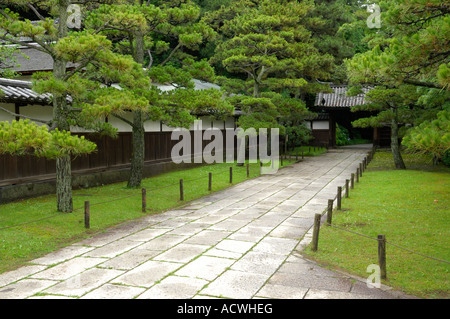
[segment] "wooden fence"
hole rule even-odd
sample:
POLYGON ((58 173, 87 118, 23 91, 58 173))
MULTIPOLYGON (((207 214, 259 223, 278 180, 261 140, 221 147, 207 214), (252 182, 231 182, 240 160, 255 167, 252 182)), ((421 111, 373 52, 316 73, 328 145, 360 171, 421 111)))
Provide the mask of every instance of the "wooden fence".
MULTIPOLYGON (((86 135, 86 138, 97 144, 97 150, 95 153, 74 158, 72 162, 72 173, 86 173, 123 168, 129 166, 132 153, 132 132, 121 132, 116 139, 106 136, 86 135)), ((16 156, 0 155, 0 186, 10 185, 49 179, 54 178, 56 167, 55 160, 49 160, 32 156, 16 156)), ((171 162, 171 151, 173 146, 180 141, 171 139, 171 131, 165 132, 145 132, 145 161, 150 163, 171 162)), ((194 144, 193 139, 193 132, 191 132, 191 143, 192 149, 194 144)), ((203 141, 204 146, 211 141, 203 141)), ((225 130, 221 130, 225 139, 225 130)))

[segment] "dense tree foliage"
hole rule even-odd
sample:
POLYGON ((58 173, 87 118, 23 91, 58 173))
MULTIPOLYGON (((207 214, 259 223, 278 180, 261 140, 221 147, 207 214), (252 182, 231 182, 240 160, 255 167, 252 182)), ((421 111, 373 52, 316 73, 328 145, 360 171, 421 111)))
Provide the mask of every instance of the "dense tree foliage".
POLYGON ((215 75, 213 68, 204 60, 197 59, 194 53, 204 43, 213 39, 216 35, 213 29, 200 20, 200 8, 190 1, 163 1, 159 2, 141 1, 129 1, 128 3, 112 4, 105 4, 87 14, 86 27, 92 30, 97 30, 113 41, 116 51, 133 56, 134 60, 141 65, 152 82, 163 84, 171 84, 178 89, 168 92, 161 92, 156 86, 151 85, 144 90, 134 91, 135 95, 147 101, 148 108, 144 111, 139 109, 133 111, 133 120, 128 120, 116 112, 110 113, 131 126, 133 134, 133 154, 131 160, 131 170, 128 186, 135 187, 141 184, 144 161, 144 122, 148 120, 158 120, 170 126, 177 127, 188 127, 195 119, 196 114, 205 113, 213 114, 217 117, 232 113, 232 106, 222 99, 222 93, 214 89, 202 91, 194 90, 192 78, 209 81, 214 81, 215 75))
MULTIPOLYGON (((93 97, 93 91, 100 88, 99 82, 83 78, 82 69, 94 64, 98 66, 98 74, 114 77, 117 82, 127 82, 128 74, 138 72, 134 61, 128 57, 119 55, 113 52, 111 42, 98 33, 91 33, 83 31, 69 31, 68 26, 70 0, 60 0, 58 1, 5 1, 10 4, 27 6, 35 12, 39 20, 35 22, 23 18, 17 13, 7 8, 1 11, 0 20, 0 39, 21 45, 31 47, 49 54, 53 60, 53 72, 46 74, 36 74, 34 90, 41 93, 51 93, 53 102, 53 119, 47 123, 50 134, 54 137, 56 129, 60 132, 58 141, 62 146, 59 153, 49 152, 56 158, 57 210, 69 213, 73 209, 71 187, 71 160, 63 145, 71 146, 77 137, 62 132, 69 132, 72 125, 95 127, 105 131, 113 131, 108 124, 93 120, 87 116, 79 115, 79 111, 76 106, 83 101, 93 97), (77 63, 78 67, 68 72, 66 66, 68 61, 77 63), (42 16, 38 11, 42 8, 49 12, 49 17, 42 16), (30 38, 35 44, 22 40, 30 38), (72 103, 69 103, 69 95, 72 103)), ((133 82, 137 87, 145 84, 142 72, 139 80, 133 82)), ((34 124, 27 122, 21 122, 20 127, 24 128, 34 124)), ((125 111, 130 104, 117 102, 125 111)), ((41 156, 49 153, 41 151, 41 156)), ((85 143, 79 142, 80 147, 85 143)), ((4 126, 5 131, 9 127, 4 126)), ((15 153, 20 155, 21 151, 15 153)))
MULTIPOLYGON (((356 109, 379 111, 377 115, 370 118, 355 121, 354 126, 378 126, 382 123, 391 125, 391 146, 396 167, 404 168, 398 144, 398 123, 404 124, 405 128, 419 124, 425 120, 430 122, 421 127, 430 126, 437 113, 448 108, 450 74, 448 70, 450 61, 449 51, 450 25, 449 7, 447 3, 441 1, 405 0, 386 0, 377 2, 380 6, 383 13, 381 27, 376 33, 372 33, 368 39, 368 43, 373 49, 356 55, 346 62, 349 77, 352 83, 370 85, 374 87, 373 93, 368 94, 369 101, 376 102, 356 109)), ((419 140, 418 134, 430 131, 417 129, 413 131, 414 135, 406 138, 405 145, 417 150, 419 144, 411 142, 419 140)), ((442 151, 431 153, 435 156, 442 155, 442 151)))

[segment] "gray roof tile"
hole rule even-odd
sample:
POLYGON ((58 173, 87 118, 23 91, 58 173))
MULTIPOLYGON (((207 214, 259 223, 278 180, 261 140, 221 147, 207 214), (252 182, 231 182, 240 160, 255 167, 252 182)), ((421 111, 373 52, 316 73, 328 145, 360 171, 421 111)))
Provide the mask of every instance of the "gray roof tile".
POLYGON ((359 94, 356 96, 348 96, 346 95, 348 87, 345 85, 329 85, 333 91, 332 93, 324 93, 322 92, 317 94, 314 105, 315 107, 336 108, 347 108, 358 105, 362 105, 366 104, 365 95, 371 88, 364 88, 362 89, 364 93, 359 94))

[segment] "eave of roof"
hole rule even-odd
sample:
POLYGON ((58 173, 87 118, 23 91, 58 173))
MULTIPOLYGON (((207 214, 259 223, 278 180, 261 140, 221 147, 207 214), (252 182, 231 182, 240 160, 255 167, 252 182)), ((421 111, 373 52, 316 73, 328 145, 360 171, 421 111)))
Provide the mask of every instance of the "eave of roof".
MULTIPOLYGON (((52 95, 49 93, 39 94, 32 90, 32 83, 28 81, 0 78, 0 91, 4 92, 0 96, 0 102, 13 103, 40 104, 48 105, 52 103, 52 95)), ((201 90, 213 88, 220 89, 220 87, 212 83, 201 81, 193 78, 193 80, 196 90, 201 90)), ((164 85, 156 83, 151 83, 163 91, 167 91, 175 89, 177 87, 170 85, 164 85)), ((114 87, 121 88, 116 86, 114 87)))
POLYGON ((335 85, 331 84, 330 86, 333 91, 332 93, 327 93, 321 92, 317 94, 315 100, 314 107, 325 108, 349 108, 358 105, 362 105, 366 104, 365 95, 371 88, 363 88, 362 91, 364 92, 355 96, 348 96, 346 95, 348 87, 345 85, 335 85))
POLYGON ((51 104, 51 93, 39 94, 31 89, 31 82, 18 80, 0 78, 0 91, 4 92, 0 96, 0 101, 10 103, 42 104, 47 105, 51 104))

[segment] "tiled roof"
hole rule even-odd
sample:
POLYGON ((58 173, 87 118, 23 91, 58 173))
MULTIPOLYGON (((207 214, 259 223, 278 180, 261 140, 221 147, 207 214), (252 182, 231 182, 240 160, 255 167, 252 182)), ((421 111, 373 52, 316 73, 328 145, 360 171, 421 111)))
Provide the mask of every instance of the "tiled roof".
MULTIPOLYGON (((51 97, 52 97, 50 93, 43 94, 39 94, 35 92, 31 89, 31 82, 27 81, 0 78, 0 102, 4 102, 11 103, 21 102, 29 104, 51 104, 51 97)), ((214 84, 194 79, 193 80, 196 90, 200 90, 212 88, 221 88, 214 84)), ((155 85, 159 88, 164 91, 175 89, 175 87, 171 85, 164 85, 153 83, 155 85)), ((68 101, 71 101, 70 97, 68 97, 68 101)))
POLYGON ((0 101, 11 103, 19 102, 23 102, 29 104, 51 104, 51 94, 47 93, 43 94, 39 94, 35 92, 31 89, 31 82, 18 80, 0 78, 0 101))
MULTIPOLYGON (((12 55, 15 57, 16 61, 15 65, 10 68, 19 73, 26 74, 33 73, 39 71, 53 71, 53 59, 49 54, 34 48, 26 47, 23 46, 18 48, 18 50, 12 55)), ((68 68, 72 68, 78 65, 69 61, 66 66, 68 68)))
POLYGON ((317 113, 311 116, 307 116, 305 119, 305 120, 310 121, 322 121, 329 120, 330 118, 329 113, 317 113))
POLYGON ((363 88, 362 90, 364 93, 359 94, 355 96, 346 96, 348 86, 344 85, 329 85, 333 91, 332 93, 317 93, 314 105, 315 107, 334 108, 348 108, 353 106, 365 104, 365 95, 371 88, 363 88))

